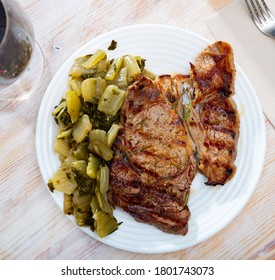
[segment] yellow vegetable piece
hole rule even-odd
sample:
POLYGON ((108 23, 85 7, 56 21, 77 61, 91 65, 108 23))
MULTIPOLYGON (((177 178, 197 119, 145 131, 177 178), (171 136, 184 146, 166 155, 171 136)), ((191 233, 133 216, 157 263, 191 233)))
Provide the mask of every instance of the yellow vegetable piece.
POLYGON ((76 123, 75 127, 72 133, 73 138, 75 139, 76 143, 80 143, 81 141, 85 139, 85 138, 91 130, 92 129, 92 125, 90 121, 89 116, 85 114, 80 118, 79 119, 76 123))
POLYGON ((76 190, 73 195, 73 202, 74 208, 81 211, 82 212, 88 212, 90 208, 90 204, 93 196, 95 195, 92 193, 81 194, 78 190, 76 190))
POLYGON ((95 78, 88 78, 83 81, 81 86, 82 96, 85 102, 93 102, 96 98, 97 100, 99 99, 106 88, 107 86, 107 82, 103 79, 99 77, 95 78))
POLYGON ((120 126, 117 124, 113 123, 111 127, 107 133, 107 144, 109 148, 111 148, 116 139, 120 126))
POLYGON ((124 61, 124 66, 127 67, 127 78, 129 83, 131 83, 136 79, 137 75, 141 73, 141 70, 135 57, 131 55, 126 55, 123 57, 124 61))
POLYGON ((81 96, 81 87, 83 80, 82 78, 74 78, 70 77, 69 80, 69 85, 71 89, 72 90, 77 93, 78 96, 81 96))
POLYGON ((90 152, 89 152, 88 148, 83 144, 81 143, 79 144, 78 144, 77 148, 73 153, 74 157, 78 160, 87 160, 90 152))
POLYGON ((88 160, 88 165, 86 171, 87 174, 90 178, 95 179, 97 178, 97 171, 98 171, 100 167, 100 163, 98 159, 93 155, 91 154, 88 160))
POLYGON ((113 85, 109 85, 105 90, 100 99, 98 103, 98 110, 108 115, 115 116, 121 107, 125 97, 125 92, 124 90, 120 90, 117 86, 113 85))
POLYGON ((65 193, 64 194, 63 208, 64 214, 68 214, 69 215, 73 214, 74 211, 73 206, 73 196, 65 193))
POLYGON ((78 226, 85 226, 86 222, 88 218, 88 212, 81 212, 83 211, 76 209, 78 208, 74 208, 74 214, 73 212, 75 219, 75 221, 78 226))
POLYGON ((81 107, 81 100, 79 96, 73 91, 72 90, 68 90, 66 93, 66 98, 67 110, 71 118, 72 123, 74 123, 79 119, 79 115, 81 107))
POLYGON ((76 190, 77 186, 73 179, 73 174, 70 170, 58 169, 57 171, 50 180, 53 185, 54 189, 55 189, 62 192, 66 194, 71 194, 76 190))
POLYGON ((93 196, 91 201, 90 204, 91 209, 93 214, 94 214, 101 209, 100 208, 100 207, 96 196, 93 196))
POLYGON ((60 155, 63 155, 61 156, 67 157, 69 154, 69 144, 66 140, 60 139, 57 138, 55 142, 54 149, 54 151, 60 155))
POLYGON ((87 69, 82 66, 82 64, 86 62, 91 56, 89 55, 87 56, 77 58, 75 62, 72 66, 70 71, 70 75, 74 78, 80 78, 88 75, 89 76, 91 77, 92 76, 96 73, 96 67, 90 68, 92 69, 87 69))
POLYGON ((106 57, 106 52, 103 50, 100 49, 98 50, 86 61, 82 64, 82 67, 87 68, 85 69, 91 68, 96 66, 99 62, 100 61, 106 57))
POLYGON ((69 129, 64 131, 60 130, 57 136, 57 139, 61 139, 69 137, 72 133, 73 129, 69 129))
POLYGON ((110 66, 104 78, 107 80, 114 80, 114 79, 119 72, 123 64, 123 58, 121 57, 122 58, 118 58, 114 60, 113 61, 110 66))
POLYGON ((118 228, 118 224, 116 219, 112 216, 100 210, 95 213, 93 217, 95 219, 96 223, 96 229, 98 234, 100 238, 107 236, 118 228))
POLYGON ((105 145, 107 145, 107 135, 106 131, 98 129, 94 129, 89 132, 89 139, 90 143, 92 141, 98 141, 104 144, 105 145))
POLYGON ((72 170, 75 171, 75 170, 81 174, 82 176, 86 178, 87 177, 86 168, 87 170, 87 165, 88 165, 86 160, 78 160, 73 162, 72 161, 71 166, 72 170))
POLYGON ((109 169, 107 165, 103 165, 105 166, 100 166, 100 172, 101 170, 100 178, 100 182, 99 186, 100 188, 100 192, 103 194, 107 193, 109 189, 109 169))
POLYGON ((88 147, 91 151, 95 153, 102 158, 107 161, 109 161, 113 158, 113 154, 114 152, 106 145, 105 145, 101 142, 97 140, 95 141, 91 141, 88 147))

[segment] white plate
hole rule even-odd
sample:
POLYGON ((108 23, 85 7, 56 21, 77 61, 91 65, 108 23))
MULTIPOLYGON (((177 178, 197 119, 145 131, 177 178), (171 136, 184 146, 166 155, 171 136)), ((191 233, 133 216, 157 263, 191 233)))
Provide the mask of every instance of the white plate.
MULTIPOLYGON (((242 70, 237 66, 235 99, 241 116, 241 122, 238 155, 236 161, 237 171, 232 180, 222 187, 211 187, 204 185, 205 178, 198 174, 193 182, 189 205, 191 212, 191 218, 189 222, 189 230, 187 236, 179 236, 165 233, 149 225, 136 222, 131 216, 119 209, 115 209, 115 216, 119 222, 124 222, 116 232, 102 239, 88 229, 82 227, 81 229, 94 238, 111 246, 133 252, 148 253, 158 253, 175 251, 195 245, 211 237, 229 224, 245 205, 252 193, 259 179, 264 162, 265 150, 265 128, 263 114, 256 94, 250 82, 242 70)), ((57 127, 51 114, 53 109, 65 95, 69 70, 75 58, 88 53, 92 53, 99 48, 107 49, 112 39, 118 42, 118 47, 113 51, 108 52, 108 57, 116 57, 128 54, 139 55, 145 58, 147 68, 157 74, 189 73, 189 62, 194 62, 195 57, 211 42, 193 33, 176 27, 161 25, 136 25, 115 30, 102 35, 92 40, 80 48, 66 61, 53 78, 46 92, 41 105, 37 121, 36 140, 37 153, 39 164, 45 184, 57 169, 59 165, 58 156, 52 151, 57 131, 57 127)), ((62 210, 63 204, 63 196, 56 191, 52 196, 62 210)), ((73 221, 73 217, 68 217, 73 221)))

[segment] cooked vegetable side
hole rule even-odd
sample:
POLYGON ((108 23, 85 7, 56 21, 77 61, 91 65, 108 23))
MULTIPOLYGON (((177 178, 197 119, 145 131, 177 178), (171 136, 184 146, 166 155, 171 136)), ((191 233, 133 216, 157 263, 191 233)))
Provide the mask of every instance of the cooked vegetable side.
MULTIPOLYGON (((69 89, 64 93, 64 97, 54 109, 52 114, 58 127, 58 131, 54 147, 54 151, 59 155, 60 167, 48 182, 48 187, 52 192, 59 191, 64 193, 64 201, 63 210, 65 214, 74 215, 77 226, 87 226, 96 231, 99 237, 104 237, 118 229, 119 224, 113 215, 113 207, 108 203, 109 181, 109 164, 113 157, 114 152, 112 148, 119 130, 120 109, 125 97, 125 91, 129 84, 133 83, 139 74, 144 70, 145 60, 138 56, 127 55, 109 60, 105 51, 101 49, 92 54, 77 58, 72 66, 69 74, 68 85, 69 89)), ((151 75, 149 71, 145 70, 151 75)))

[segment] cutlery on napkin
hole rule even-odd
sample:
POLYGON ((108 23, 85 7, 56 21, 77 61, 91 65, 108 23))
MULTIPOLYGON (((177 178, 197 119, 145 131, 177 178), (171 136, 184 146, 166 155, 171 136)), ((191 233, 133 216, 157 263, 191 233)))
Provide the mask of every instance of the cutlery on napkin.
MULTIPOLYGON (((213 35, 217 40, 221 40, 229 42, 233 48, 236 61, 248 76, 255 89, 265 114, 275 128, 275 40, 266 36, 259 31, 251 19, 244 0, 235 0, 221 10, 214 16, 206 21, 207 26, 213 35)), ((271 11, 275 16, 275 0, 265 0, 271 11)))

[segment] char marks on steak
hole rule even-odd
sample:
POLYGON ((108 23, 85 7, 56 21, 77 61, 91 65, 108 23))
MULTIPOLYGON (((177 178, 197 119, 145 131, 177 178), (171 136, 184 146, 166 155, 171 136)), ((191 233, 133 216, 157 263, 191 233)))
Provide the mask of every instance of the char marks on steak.
POLYGON ((196 59, 196 64, 191 66, 191 78, 195 92, 194 106, 187 121, 187 124, 197 149, 199 162, 198 169, 208 178, 207 185, 223 185, 232 178, 236 169, 234 162, 236 157, 239 131, 239 117, 234 100, 230 97, 234 95, 235 66, 234 65, 233 52, 231 46, 227 43, 218 41, 206 48, 196 59))
POLYGON ((191 184, 196 173, 196 163, 193 156, 194 147, 185 124, 174 108, 180 109, 175 105, 180 93, 178 81, 186 78, 178 76, 175 82, 168 74, 157 78, 155 82, 142 76, 131 86, 127 90, 126 98, 121 109, 121 129, 115 143, 116 149, 116 154, 110 167, 110 201, 124 209, 139 221, 151 224, 166 232, 186 235, 190 213, 187 204, 191 184))

